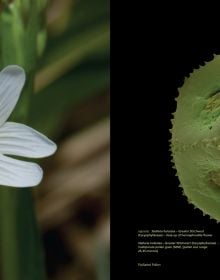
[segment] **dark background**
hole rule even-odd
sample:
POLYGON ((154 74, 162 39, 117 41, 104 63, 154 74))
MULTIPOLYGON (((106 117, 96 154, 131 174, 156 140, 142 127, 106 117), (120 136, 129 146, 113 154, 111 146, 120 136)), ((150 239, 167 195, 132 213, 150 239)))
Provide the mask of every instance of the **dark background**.
MULTIPOLYGON (((144 257, 137 254, 137 230, 143 229, 203 229, 207 232, 212 233, 216 241, 220 243, 220 225, 207 216, 203 216, 201 211, 192 207, 182 195, 182 190, 178 188, 179 182, 172 167, 168 141, 171 136, 169 132, 171 115, 175 110, 176 105, 174 98, 178 95, 177 88, 181 86, 185 76, 204 62, 211 60, 214 53, 220 54, 220 25, 216 14, 218 8, 214 6, 206 6, 199 10, 186 4, 182 5, 179 2, 179 7, 147 7, 142 18, 139 6, 137 12, 137 29, 127 37, 124 33, 125 44, 118 48, 121 67, 117 67, 114 75, 115 61, 113 57, 112 66, 113 71, 112 80, 113 95, 112 100, 113 107, 112 114, 112 147, 118 146, 117 151, 112 150, 112 186, 112 245, 111 261, 112 265, 112 276, 120 274, 134 273, 137 279, 144 279, 148 272, 145 268, 137 268, 137 262, 149 262, 144 257), (125 51, 128 45, 130 51, 125 51), (123 113, 119 110, 123 107, 123 113), (118 118, 120 114, 120 122, 118 118)), ((182 272, 201 271, 217 271, 220 254, 220 248, 218 245, 215 249, 203 251, 189 251, 182 253, 175 251, 168 254, 152 255, 151 260, 164 264, 161 269, 154 270, 171 273, 177 270, 182 272)))

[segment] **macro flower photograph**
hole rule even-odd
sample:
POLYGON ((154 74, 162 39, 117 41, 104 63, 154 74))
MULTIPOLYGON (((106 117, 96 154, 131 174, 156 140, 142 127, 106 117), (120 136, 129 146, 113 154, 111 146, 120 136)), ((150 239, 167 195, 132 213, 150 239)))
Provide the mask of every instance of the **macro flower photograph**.
POLYGON ((110 146, 109 117, 109 43, 110 39, 109 16, 109 0, 1 0, 0 5, 0 280, 109 280, 109 234, 109 150, 110 146))

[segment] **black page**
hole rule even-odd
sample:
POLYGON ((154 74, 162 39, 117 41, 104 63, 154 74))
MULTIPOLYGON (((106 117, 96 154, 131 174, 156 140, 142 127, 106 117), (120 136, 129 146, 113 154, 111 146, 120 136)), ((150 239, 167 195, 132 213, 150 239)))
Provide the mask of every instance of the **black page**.
MULTIPOLYGON (((119 73, 112 77, 113 88, 112 139, 112 163, 116 165, 112 169, 112 269, 112 277, 126 274, 135 273, 135 279, 146 279, 145 276, 152 272, 173 272, 177 270, 182 272, 218 270, 220 253, 220 224, 203 215, 201 211, 193 207, 182 194, 178 179, 172 167, 169 145, 171 122, 171 113, 175 111, 176 104, 174 99, 178 94, 177 88, 183 84, 184 77, 204 62, 212 59, 212 53, 220 53, 220 36, 216 36, 220 27, 217 22, 208 20, 201 11, 188 10, 182 14, 178 12, 181 7, 173 12, 163 14, 162 9, 159 13, 153 9, 155 16, 145 20, 144 31, 139 33, 133 32, 131 37, 123 36, 127 43, 120 48, 121 53, 120 58, 121 65, 119 73), (209 241, 217 242, 215 246, 211 246, 207 249, 168 250, 153 254, 138 253, 138 241, 155 241, 155 238, 140 238, 137 233, 141 230, 149 231, 156 230, 182 230, 202 232, 211 236, 209 241), (128 44, 128 38, 131 52, 123 52, 128 44), (138 266, 147 263, 156 264, 153 266, 138 266), (123 82, 119 83, 119 78, 124 77, 123 82), (115 144, 119 148, 114 152, 115 144), (123 113, 119 110, 123 106, 123 113), (114 125, 117 127, 115 132, 114 125)), ((181 239, 177 237, 176 241, 207 241, 207 238, 195 238, 181 239)), ((156 241, 174 241, 173 238, 162 237, 156 241)), ((116 61, 113 59, 113 71, 116 61)), ((138 26, 144 23, 138 21, 138 26)), ((204 7, 204 12, 208 13, 204 7)))

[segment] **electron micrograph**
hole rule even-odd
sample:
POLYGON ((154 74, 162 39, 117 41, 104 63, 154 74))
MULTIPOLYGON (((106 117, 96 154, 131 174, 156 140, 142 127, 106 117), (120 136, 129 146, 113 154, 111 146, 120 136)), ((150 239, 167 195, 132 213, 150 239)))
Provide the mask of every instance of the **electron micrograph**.
POLYGON ((180 185, 183 189, 183 193, 188 199, 188 201, 215 220, 220 221, 220 73, 220 55, 215 55, 213 59, 193 71, 185 80, 183 85, 179 90, 179 95, 176 99, 176 111, 173 115, 171 132, 172 136, 171 141, 171 149, 174 166, 177 172, 176 174, 180 180, 180 185))

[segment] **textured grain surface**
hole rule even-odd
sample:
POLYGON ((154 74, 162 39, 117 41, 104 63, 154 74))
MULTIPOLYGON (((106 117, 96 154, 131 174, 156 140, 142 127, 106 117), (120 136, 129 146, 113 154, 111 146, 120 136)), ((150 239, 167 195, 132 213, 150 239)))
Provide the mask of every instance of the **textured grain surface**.
POLYGON ((207 214, 218 221, 220 220, 220 56, 215 56, 213 60, 196 70, 186 79, 183 86, 179 90, 179 95, 177 99, 177 108, 172 121, 173 126, 171 130, 172 135, 171 144, 172 155, 178 177, 186 195, 193 204, 207 214))

